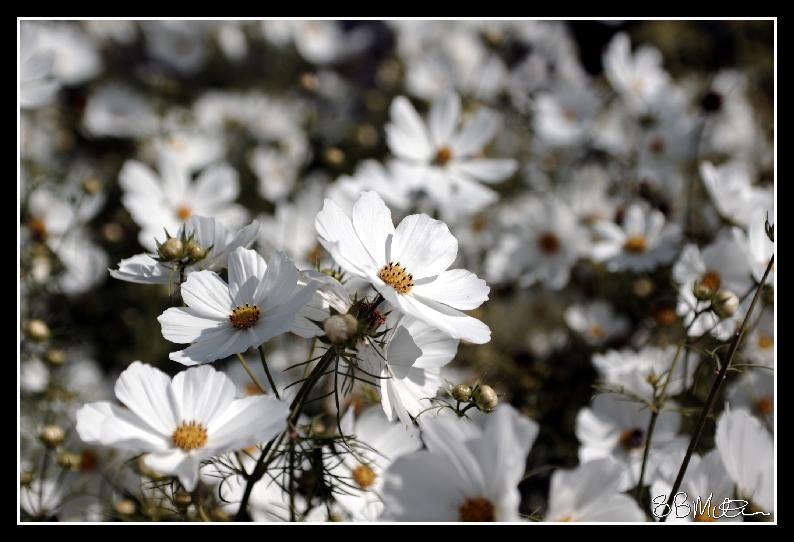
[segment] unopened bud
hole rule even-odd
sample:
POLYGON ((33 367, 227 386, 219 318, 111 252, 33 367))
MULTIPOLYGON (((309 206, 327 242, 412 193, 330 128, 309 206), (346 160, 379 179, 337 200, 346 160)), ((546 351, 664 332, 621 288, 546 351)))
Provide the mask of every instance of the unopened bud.
POLYGON ((344 315, 335 315, 328 318, 324 324, 324 328, 326 335, 332 344, 343 344, 350 340, 355 334, 358 328, 358 322, 356 318, 348 313, 344 315))
POLYGON ((472 394, 472 390, 470 386, 463 384, 458 384, 452 388, 452 392, 451 393, 454 399, 461 402, 466 402, 470 399, 472 394))
POLYGON ((46 341, 50 335, 50 330, 46 322, 38 319, 31 319, 26 326, 26 330, 31 339, 38 341, 46 341))
POLYGON ((45 425, 39 435, 42 442, 48 447, 53 448, 60 444, 65 439, 65 431, 60 426, 53 424, 45 425))
POLYGON ((137 507, 134 501, 130 499, 121 499, 115 503, 114 509, 118 515, 123 516, 129 516, 135 513, 137 507))
POLYGON ((485 385, 480 385, 474 392, 474 398, 478 408, 484 411, 492 411, 498 405, 498 397, 495 391, 492 387, 485 385))
POLYGON ((705 301, 711 299, 715 293, 715 289, 706 281, 700 279, 696 279, 693 283, 692 288, 692 293, 694 294, 695 298, 701 301, 705 301))
POLYGON ((341 166, 345 162, 346 158, 345 154, 342 150, 337 147, 330 147, 325 150, 323 157, 324 156, 325 161, 332 166, 341 166))
POLYGON ((191 261, 196 262, 204 259, 207 255, 207 250, 195 241, 190 241, 187 245, 185 250, 187 254, 191 261))
POLYGON ((45 360, 50 364, 54 366, 59 366, 64 364, 66 360, 66 355, 64 349, 52 348, 45 353, 45 360))
POLYGON ((731 290, 721 289, 714 296, 712 302, 712 309, 716 314, 722 318, 727 318, 733 315, 738 310, 739 304, 739 299, 731 290))
POLYGON ((83 180, 81 184, 83 190, 88 194, 96 194, 102 190, 102 183, 98 180, 94 178, 90 177, 83 180))
POLYGON ((23 471, 20 475, 20 484, 23 486, 28 486, 32 483, 34 479, 34 475, 33 472, 29 471, 23 471))
POLYGON ((162 257, 167 260, 179 260, 184 256, 185 248, 183 242, 177 238, 171 237, 159 246, 159 252, 162 257))
POLYGON ((192 500, 191 495, 187 492, 183 490, 178 490, 174 495, 174 502, 178 507, 183 508, 187 508, 191 504, 192 500))
POLYGON ((59 453, 56 459, 57 464, 63 468, 74 471, 79 471, 81 467, 82 459, 81 455, 73 452, 68 451, 64 451, 59 453))
POLYGON ((342 277, 341 272, 337 271, 332 268, 323 268, 320 272, 335 279, 339 281, 342 277))

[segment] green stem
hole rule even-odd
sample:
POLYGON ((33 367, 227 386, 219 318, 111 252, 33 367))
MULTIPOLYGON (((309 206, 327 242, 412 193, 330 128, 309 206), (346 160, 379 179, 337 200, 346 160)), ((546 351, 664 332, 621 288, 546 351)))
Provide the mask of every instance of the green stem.
POLYGON ((268 379, 270 385, 277 399, 280 399, 280 396, 278 392, 277 387, 267 365, 266 358, 263 345, 259 345, 258 349, 262 365, 268 379))
POLYGON ((244 369, 255 385, 259 390, 262 394, 266 394, 266 390, 259 381, 248 365, 243 356, 239 353, 235 354, 242 365, 244 369))
MULTIPOLYGON (((725 379, 735 353, 743 336, 745 329, 757 303, 761 292, 774 263, 774 255, 773 255, 758 286, 748 311, 740 327, 735 333, 724 361, 721 365, 719 372, 713 383, 704 408, 701 412, 694 435, 690 441, 689 445, 666 504, 666 509, 670 510, 675 495, 679 490, 692 455, 700 439, 708 417, 713 406, 722 383, 725 379)), ((662 522, 666 521, 669 514, 662 517, 662 522)))
POLYGON ((652 438, 659 412, 655 407, 652 412, 646 433, 645 446, 641 468, 636 493, 636 498, 639 504, 644 484, 644 480, 648 458, 651 446, 652 438))

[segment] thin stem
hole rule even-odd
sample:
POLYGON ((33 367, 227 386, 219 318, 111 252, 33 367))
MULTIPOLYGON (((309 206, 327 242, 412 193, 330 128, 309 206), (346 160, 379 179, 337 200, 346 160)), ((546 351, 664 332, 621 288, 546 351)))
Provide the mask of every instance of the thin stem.
POLYGON ((262 365, 268 379, 270 385, 277 399, 281 399, 280 398, 277 387, 267 365, 266 358, 263 345, 259 345, 258 349, 262 365))
MULTIPOLYGON (((692 455, 699 441, 707 419, 713 406, 722 383, 725 379, 735 353, 743 336, 745 329, 757 303, 761 292, 774 263, 774 254, 770 259, 764 274, 759 284, 747 313, 740 327, 736 332, 730 344, 729 350, 714 381, 698 421, 695 432, 691 440, 667 501, 667 510, 670 510, 675 495, 679 490, 692 455)), ((668 515, 663 516, 661 522, 665 522, 668 515)))
POLYGON ((259 381, 248 365, 243 356, 239 353, 235 354, 242 365, 244 369, 255 385, 263 395, 267 393, 265 389, 259 381))
POLYGON ((642 492, 647 464, 648 459, 651 446, 652 438, 659 412, 655 407, 651 413, 649 424, 646 433, 645 446, 636 494, 636 498, 639 504, 642 492))

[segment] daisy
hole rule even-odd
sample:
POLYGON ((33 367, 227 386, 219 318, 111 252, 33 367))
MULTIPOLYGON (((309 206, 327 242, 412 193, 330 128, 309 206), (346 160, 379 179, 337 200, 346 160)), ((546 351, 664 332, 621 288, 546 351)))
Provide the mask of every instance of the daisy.
POLYGON ((604 52, 603 57, 604 72, 611 85, 621 96, 632 111, 640 114, 645 112, 667 90, 669 83, 669 76, 663 68, 661 53, 655 48, 648 46, 640 47, 632 56, 630 38, 624 33, 618 33, 611 41, 604 52))
MULTIPOLYGON (((705 309, 708 305, 709 301, 699 302, 693 291, 693 285, 696 281, 713 293, 723 288, 729 290, 738 296, 743 296, 752 286, 751 270, 747 257, 747 252, 742 249, 738 230, 723 229, 715 240, 701 251, 697 246, 690 244, 685 247, 673 268, 673 279, 679 286, 679 299, 676 311, 678 315, 684 317, 684 325, 688 327, 690 336, 699 336, 710 331, 721 340, 727 339, 734 331, 736 317, 722 319, 710 310, 703 311, 696 317, 696 309, 705 309)), ((735 313, 743 318, 746 311, 740 309, 735 313)))
POLYGON ((529 285, 539 281, 550 289, 559 290, 568 283, 571 268, 588 247, 588 237, 578 223, 575 216, 565 203, 554 198, 537 199, 530 198, 509 214, 504 215, 503 222, 509 230, 487 256, 486 265, 488 277, 495 282, 520 277, 522 285, 529 285))
POLYGON ((461 116, 461 107, 459 95, 450 93, 434 101, 426 123, 422 119, 408 100, 402 96, 395 98, 390 107, 391 122, 386 127, 387 140, 390 150, 407 168, 406 174, 416 188, 425 189, 447 219, 471 214, 496 201, 498 197, 494 191, 481 184, 503 181, 514 174, 518 166, 517 161, 510 159, 492 159, 478 157, 488 142, 493 139, 498 128, 498 122, 495 113, 480 108, 465 126, 458 130, 461 116))
POLYGON ((629 323, 626 318, 615 313, 611 305, 607 302, 598 300, 584 305, 572 305, 566 309, 564 316, 567 325, 574 331, 581 335, 585 342, 592 346, 600 346, 618 337, 625 335, 629 329, 629 323))
POLYGON ((639 272, 651 271, 661 264, 669 263, 676 255, 680 238, 680 230, 678 225, 666 222, 664 215, 658 210, 649 208, 647 204, 638 202, 630 205, 626 211, 622 226, 609 221, 602 221, 594 225, 593 229, 600 239, 593 244, 592 256, 595 261, 606 263, 608 270, 614 272, 624 270, 639 272))
POLYGON ((619 486, 626 467, 611 458, 603 458, 584 463, 573 469, 557 469, 551 478, 548 507, 544 520, 552 522, 636 522, 645 521, 645 515, 634 499, 622 493, 619 486))
POLYGON ((738 161, 731 161, 716 167, 710 162, 703 162, 700 166, 700 176, 713 204, 722 218, 741 227, 746 228, 757 214, 764 214, 768 211, 769 216, 773 218, 773 192, 771 188, 753 185, 748 165, 738 161))
POLYGON ((115 387, 116 397, 125 405, 126 410, 109 402, 89 403, 77 412, 77 431, 83 442, 145 453, 144 464, 157 472, 176 476, 187 491, 195 489, 199 475, 199 465, 202 460, 255 443, 269 440, 281 430, 288 413, 287 405, 271 396, 258 396, 235 400, 235 386, 225 375, 209 366, 190 369, 179 373, 172 380, 164 373, 140 362, 134 362, 120 375, 115 387))
POLYGON ((160 177, 147 166, 135 160, 127 160, 119 173, 119 182, 123 191, 122 202, 140 228, 139 241, 147 250, 156 250, 155 239, 162 235, 163 230, 176 231, 182 223, 194 214, 217 217, 229 227, 241 227, 247 218, 247 211, 240 205, 232 202, 237 198, 240 189, 236 171, 226 164, 219 164, 207 167, 193 182, 185 164, 167 151, 159 155, 160 177))
POLYGON ((500 405, 493 414, 478 416, 479 424, 465 418, 461 419, 453 416, 435 417, 422 422, 422 436, 427 449, 398 458, 385 472, 382 496, 385 508, 381 521, 456 521, 473 522, 518 521, 520 496, 517 486, 524 474, 526 459, 538 433, 538 424, 521 415, 509 405, 500 405))
MULTIPOLYGON (((599 394, 593 400, 591 406, 580 410, 576 418, 576 435, 580 442, 579 459, 582 463, 610 456, 628 467, 621 478, 620 489, 626 491, 638 485, 650 413, 645 406, 617 395, 609 394, 599 394)), ((658 416, 653 436, 645 474, 644 483, 649 484, 654 480, 659 463, 664 455, 681 452, 681 458, 689 440, 677 435, 680 424, 680 415, 675 411, 664 410, 658 416)))
POLYGON ((354 206, 351 221, 333 201, 326 199, 323 209, 316 217, 315 223, 322 245, 345 271, 370 282, 389 304, 397 309, 447 333, 452 337, 479 344, 490 341, 490 329, 485 324, 459 311, 475 309, 487 299, 490 290, 483 280, 463 269, 447 270, 457 257, 457 241, 444 223, 424 215, 411 215, 403 219, 397 227, 393 226, 390 212, 376 192, 367 191, 361 196, 354 206))
MULTIPOLYGON (((255 221, 235 233, 228 230, 218 219, 193 215, 183 224, 175 235, 178 239, 182 237, 192 238, 200 249, 206 250, 206 255, 194 263, 185 266, 183 270, 186 276, 195 271, 204 270, 219 272, 226 267, 229 254, 239 247, 249 248, 258 237, 259 223, 255 221)), ((143 253, 119 262, 118 269, 110 269, 110 275, 115 278, 129 282, 148 284, 165 284, 178 281, 179 277, 175 276, 175 269, 166 262, 157 261, 157 254, 143 253)))
POLYGON ((726 408, 717 421, 715 441, 724 465, 729 477, 736 485, 740 497, 751 501, 754 506, 766 512, 774 512, 774 483, 775 483, 773 438, 758 420, 745 410, 726 408))
POLYGON ((186 365, 210 362, 259 346, 274 337, 290 330, 293 326, 299 310, 311 300, 315 285, 298 286, 298 271, 283 251, 275 253, 269 264, 253 250, 238 247, 230 253, 228 261, 228 284, 212 271, 198 271, 191 273, 181 287, 182 297, 187 307, 171 307, 158 317, 164 338, 174 343, 192 343, 188 348, 170 354, 170 359, 186 365))

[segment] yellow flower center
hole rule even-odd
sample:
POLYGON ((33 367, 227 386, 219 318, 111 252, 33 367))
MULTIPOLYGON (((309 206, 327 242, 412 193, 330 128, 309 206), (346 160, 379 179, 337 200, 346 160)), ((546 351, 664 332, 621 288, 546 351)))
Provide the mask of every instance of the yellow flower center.
POLYGON ((229 317, 230 322, 232 326, 238 329, 246 329, 254 326, 257 322, 261 314, 260 309, 256 306, 247 303, 243 305, 235 307, 229 317))
POLYGON ((604 328, 600 325, 596 323, 591 325, 588 330, 588 335, 593 338, 598 339, 605 337, 605 332, 604 328))
POLYGON ((702 276, 700 280, 702 286, 703 286, 712 292, 716 292, 719 288, 721 284, 721 276, 719 272, 711 270, 707 270, 702 276))
POLYGON ((553 254, 559 250, 560 244, 558 237, 554 233, 548 232, 544 232, 538 239, 538 245, 542 252, 546 254, 553 254))
POLYGON ((768 415, 772 413, 774 409, 773 405, 773 401, 771 397, 767 396, 763 396, 757 398, 754 402, 753 406, 758 413, 762 415, 768 415))
POLYGON ((390 262, 382 267, 378 273, 378 277, 393 288, 399 293, 406 294, 410 292, 414 284, 412 274, 408 273, 405 267, 398 262, 390 262))
POLYGON ((376 475, 372 468, 364 464, 360 464, 353 469, 352 474, 353 478, 358 486, 363 489, 367 489, 373 485, 376 479, 376 475))
POLYGON ((183 221, 188 219, 193 213, 191 208, 183 204, 177 208, 176 213, 179 219, 183 221))
POLYGON ((759 348, 763 350, 771 350, 774 345, 774 341, 773 337, 767 334, 763 333, 759 333, 757 339, 757 343, 759 348))
POLYGON ((201 424, 194 421, 181 423, 172 434, 172 443, 183 450, 188 451, 199 448, 205 445, 207 441, 207 429, 201 424))
POLYGON ((449 162, 452 157, 452 152, 450 148, 445 145, 437 150, 435 157, 435 163, 442 166, 449 162))
POLYGON ((306 257, 308 261, 314 264, 320 261, 322 257, 323 251, 322 246, 316 243, 312 248, 307 251, 306 257))
POLYGON ((635 253, 640 253, 644 252, 647 248, 647 238, 643 235, 632 235, 627 238, 625 242, 623 247, 625 251, 635 253))
POLYGON ((463 522, 491 522, 495 521, 495 512, 493 504, 488 500, 481 497, 467 498, 463 504, 459 507, 459 519, 463 522))
POLYGON ((644 440, 644 433, 642 429, 636 428, 626 429, 620 436, 619 442, 626 452, 642 447, 644 440))

